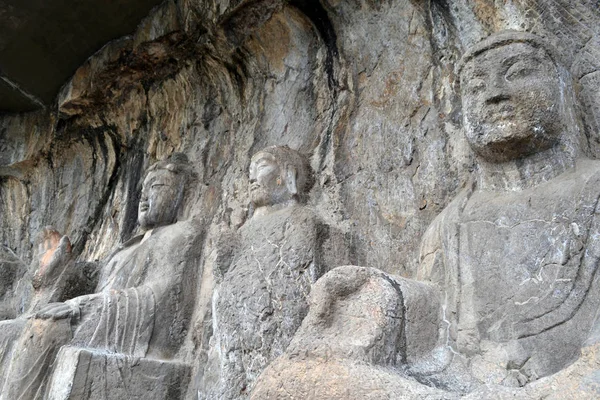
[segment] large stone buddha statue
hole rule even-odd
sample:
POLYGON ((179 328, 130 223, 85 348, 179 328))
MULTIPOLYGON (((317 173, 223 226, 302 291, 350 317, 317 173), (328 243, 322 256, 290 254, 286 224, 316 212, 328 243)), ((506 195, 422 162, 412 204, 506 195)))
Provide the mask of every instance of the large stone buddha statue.
POLYGON ((195 300, 196 280, 199 273, 198 259, 202 246, 202 234, 196 221, 177 221, 191 169, 185 155, 178 154, 168 160, 159 162, 150 167, 144 179, 138 214, 138 220, 143 233, 122 245, 100 266, 98 283, 94 293, 43 306, 27 316, 28 320, 15 343, 0 396, 1 399, 35 399, 48 397, 53 399, 120 398, 134 392, 148 399, 175 398, 179 396, 168 387, 176 383, 183 394, 190 370, 179 366, 176 355, 186 335, 195 300), (163 376, 158 381, 150 376, 163 376))
POLYGON ((308 163, 300 153, 285 146, 273 146, 261 150, 252 157, 249 172, 249 193, 254 213, 237 233, 237 243, 231 264, 223 275, 213 298, 213 317, 214 335, 218 364, 213 366, 213 371, 218 370, 220 374, 209 393, 202 393, 203 398, 236 399, 247 397, 257 377, 270 362, 284 351, 308 311, 308 297, 313 283, 323 274, 324 267, 321 255, 321 246, 327 237, 323 226, 305 202, 308 193, 312 185, 312 174, 308 163))
MULTIPOLYGON (((598 265, 600 261, 600 162, 586 159, 580 149, 582 125, 577 115, 571 76, 553 47, 536 35, 510 31, 495 34, 466 51, 458 68, 465 135, 478 163, 472 181, 433 222, 422 239, 420 263, 415 281, 348 266, 334 269, 319 280, 309 314, 285 354, 272 363, 259 379, 254 395, 256 399, 291 399, 298 395, 313 399, 338 398, 450 398, 466 395, 470 398, 503 398, 499 392, 506 389, 508 398, 542 398, 554 387, 574 385, 566 371, 580 357, 582 349, 600 340, 598 265), (398 345, 385 347, 390 354, 365 355, 354 348, 360 343, 379 350, 386 342, 398 345), (376 276, 352 285, 345 277, 362 275, 376 276), (348 321, 331 337, 318 333, 333 329, 342 320, 348 321), (358 342, 351 340, 370 332, 360 327, 373 325, 380 326, 358 342), (396 312, 388 311, 394 291, 399 299, 396 312), (375 380, 381 383, 371 390, 362 389, 375 380), (339 318, 353 306, 352 318, 339 318), (336 370, 335 378, 325 374, 327 370, 336 370)), ((574 392, 585 397, 578 382, 574 392)))
POLYGON ((448 328, 445 333, 449 347, 467 360, 471 373, 481 380, 510 385, 522 385, 561 370, 574 361, 597 325, 597 311, 600 298, 596 272, 600 257, 600 226, 597 214, 600 191, 600 162, 584 159, 580 150, 581 124, 576 115, 572 78, 561 62, 558 53, 540 37, 521 32, 502 32, 484 40, 465 54, 459 68, 465 135, 478 161, 473 185, 463 191, 436 219, 422 240, 421 263, 418 279, 436 283, 442 295, 448 328))

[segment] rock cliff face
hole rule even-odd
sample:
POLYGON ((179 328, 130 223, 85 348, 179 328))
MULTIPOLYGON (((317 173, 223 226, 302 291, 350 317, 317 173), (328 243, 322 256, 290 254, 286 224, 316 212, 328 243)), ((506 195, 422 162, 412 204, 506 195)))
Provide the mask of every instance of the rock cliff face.
MULTIPOLYGON (((110 42, 88 59, 64 86, 50 109, 29 113, 0 115, 0 230, 3 270, 20 261, 23 270, 34 261, 34 242, 39 231, 49 225, 70 238, 73 257, 80 261, 104 260, 121 243, 138 234, 137 215, 144 172, 149 165, 178 151, 187 154, 197 173, 183 216, 197 220, 205 229, 195 311, 176 359, 191 366, 187 398, 207 398, 208 388, 220 379, 222 363, 217 352, 212 295, 220 281, 212 276, 229 255, 223 232, 236 232, 251 216, 248 173, 252 154, 270 145, 286 145, 305 154, 316 177, 306 206, 339 237, 328 240, 327 269, 348 264, 370 267, 404 278, 416 278, 421 264, 419 250, 426 228, 468 183, 479 167, 464 136, 457 63, 467 49, 492 33, 508 29, 531 32, 553 44, 576 81, 577 111, 584 117, 580 128, 582 153, 592 158, 600 156, 600 9, 596 1, 476 0, 436 1, 400 0, 327 0, 317 1, 167 0, 147 16, 132 35, 110 42)), ((471 398, 485 398, 485 390, 465 384, 468 389, 422 381, 422 388, 395 383, 389 393, 431 396, 450 387, 448 398, 472 390, 471 398)), ((592 350, 557 378, 558 383, 597 369, 597 360, 592 350)), ((586 399, 599 384, 595 377, 570 390, 586 399)), ((532 398, 543 397, 553 381, 521 393, 532 398)), ((389 370, 376 374, 385 386, 389 370)), ((248 386, 237 398, 248 398, 253 386, 248 386)), ((351 372, 363 375, 362 364, 351 372)))

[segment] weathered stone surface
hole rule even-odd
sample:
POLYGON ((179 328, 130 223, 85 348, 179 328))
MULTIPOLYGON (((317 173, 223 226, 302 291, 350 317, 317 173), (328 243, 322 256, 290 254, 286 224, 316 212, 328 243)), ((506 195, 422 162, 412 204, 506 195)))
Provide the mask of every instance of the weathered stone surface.
POLYGON ((303 359, 299 362, 287 359, 279 361, 271 366, 257 388, 252 395, 251 399, 331 399, 340 400, 344 399, 355 400, 365 399, 378 400, 397 399, 401 400, 418 399, 438 399, 443 400, 460 398, 455 394, 447 393, 420 384, 409 378, 399 376, 395 371, 375 366, 367 365, 347 360, 307 360, 303 359))
MULTIPOLYGON (((580 357, 582 349, 597 342, 599 294, 597 268, 600 259, 598 237, 598 162, 584 159, 579 150, 580 121, 576 117, 571 76, 563 66, 555 49, 537 35, 507 30, 493 35, 469 49, 458 66, 466 140, 475 154, 478 166, 473 184, 458 195, 433 222, 423 238, 418 278, 430 284, 430 291, 438 291, 442 302, 432 301, 436 296, 408 285, 397 286, 399 302, 390 307, 386 298, 368 300, 375 306, 398 311, 416 309, 421 318, 409 318, 401 313, 380 324, 385 329, 403 333, 403 346, 384 350, 386 356, 399 355, 398 365, 404 373, 420 382, 410 385, 398 370, 397 380, 411 387, 417 397, 425 397, 426 393, 419 393, 422 384, 475 398, 492 396, 489 386, 526 387, 520 390, 495 389, 509 397, 542 398, 552 385, 566 386, 573 374, 565 372, 535 385, 527 385, 563 370, 580 357), (407 354, 412 344, 406 331, 417 332, 417 345, 437 340, 438 348, 409 359, 407 354), (440 319, 427 319, 437 311, 440 319)), ((311 310, 284 356, 273 363, 260 378, 254 393, 256 398, 296 397, 327 398, 341 394, 327 390, 337 387, 319 373, 313 374, 314 365, 309 355, 322 353, 322 363, 337 356, 364 361, 355 350, 364 329, 378 320, 368 312, 360 311, 351 314, 371 317, 351 327, 345 325, 331 336, 308 328, 333 325, 336 317, 347 323, 346 312, 329 298, 342 298, 353 307, 361 307, 365 300, 348 296, 365 280, 345 270, 341 277, 324 276, 315 286, 315 293, 326 292, 311 303, 311 310)), ((579 365, 576 395, 584 398, 594 392, 595 380, 591 373, 596 358, 587 356, 579 365)), ((375 336, 379 345, 386 342, 386 333, 375 336)), ((385 393, 379 397, 390 398, 398 395, 385 393)), ((348 379, 346 375, 336 378, 336 382, 348 379)), ((358 382, 357 388, 370 387, 358 382)))
POLYGON ((90 263, 72 262, 72 249, 68 236, 63 236, 51 227, 45 227, 40 233, 34 244, 35 251, 31 265, 27 266, 9 249, 2 247, 1 281, 3 286, 0 292, 2 294, 0 310, 0 320, 10 320, 25 314, 34 312, 49 303, 65 301, 77 296, 89 293, 95 288, 97 281, 96 264, 90 263))
POLYGON ((310 209, 303 204, 312 184, 312 172, 301 155, 287 147, 270 147, 254 154, 250 167, 250 193, 254 215, 238 230, 238 245, 234 246, 231 265, 223 265, 223 271, 216 270, 218 284, 213 299, 214 308, 213 321, 214 348, 211 355, 218 360, 209 360, 208 367, 220 369, 220 376, 215 383, 214 371, 206 371, 207 378, 197 388, 208 397, 233 399, 247 397, 253 387, 254 381, 266 366, 285 350, 308 310, 307 298, 312 284, 322 275, 326 267, 323 263, 322 246, 328 233, 310 209))
MULTIPOLYGON (((311 309, 284 355, 274 361, 260 377, 251 399, 287 399, 300 398, 323 399, 385 399, 436 398, 445 399, 458 398, 457 394, 449 394, 420 384, 396 368, 407 361, 407 350, 410 346, 415 354, 415 345, 421 346, 421 350, 427 350, 427 340, 416 340, 408 337, 404 324, 410 313, 421 314, 420 324, 428 323, 437 332, 437 315, 427 315, 418 311, 427 311, 427 307, 416 307, 414 311, 405 307, 400 283, 392 277, 376 269, 351 266, 337 267, 321 278, 314 286, 311 295, 311 309)), ((432 289, 426 291, 432 303, 436 303, 436 294, 432 289)))
MULTIPOLYGON (((355 382, 369 375, 386 382, 373 390, 383 396, 457 397, 486 398, 492 393, 535 399, 564 392, 577 398, 593 397, 597 362, 583 326, 591 327, 594 316, 594 286, 584 289, 594 262, 578 268, 578 260, 593 259, 594 181, 595 161, 573 161, 583 155, 594 159, 599 155, 598 46, 600 12, 594 2, 516 0, 501 2, 482 0, 432 1, 214 1, 188 0, 165 3, 150 14, 131 37, 111 43, 85 63, 69 82, 56 106, 41 113, 0 116, 0 240, 9 262, 31 267, 36 257, 34 242, 40 230, 49 225, 70 237, 74 262, 105 260, 117 246, 138 234, 137 214, 144 169, 176 151, 185 152, 198 170, 198 184, 182 211, 182 220, 194 217, 206 222, 206 242, 198 251, 194 314, 174 357, 193 368, 186 398, 218 398, 211 389, 221 384, 223 370, 217 350, 219 327, 235 328, 233 319, 220 324, 213 292, 218 294, 229 267, 246 239, 232 240, 255 223, 246 173, 257 150, 273 145, 287 145, 307 155, 316 178, 304 208, 331 232, 341 232, 344 240, 328 239, 324 244, 323 264, 328 269, 347 264, 374 267, 394 276, 407 308, 403 313, 406 338, 406 361, 393 366, 333 359, 330 366, 355 382), (562 85, 559 94, 577 107, 565 120, 582 141, 558 142, 534 163, 528 161, 537 146, 514 162, 487 162, 474 154, 464 134, 463 116, 478 109, 463 102, 457 66, 463 54, 482 39, 505 28, 534 33, 557 48, 561 84, 570 82, 569 72, 576 79, 572 96, 562 85), (568 292, 582 301, 569 322, 513 343, 504 336, 519 335, 521 309, 506 302, 546 296, 559 303, 568 292), (438 284, 441 307, 427 307, 430 283, 438 284), (530 352, 542 378, 517 365, 530 352), (456 260, 473 272, 449 283, 456 260), (561 150, 580 148, 577 157, 562 157, 561 150), (550 269, 564 286, 550 286, 550 269), (469 239, 457 245, 454 227, 469 239), (461 198, 466 200, 468 213, 456 211, 461 198), (524 388, 502 387, 501 382, 518 385, 531 380, 524 388), (427 315, 427 328, 419 327, 420 315, 427 315), (567 278, 576 282, 569 292, 567 278)), ((271 364, 270 371, 305 371, 310 381, 290 380, 298 391, 305 385, 320 386, 322 394, 336 394, 341 381, 320 374, 321 361, 289 359, 286 348, 253 350, 265 360, 283 353, 283 364, 271 364)), ((10 360, 10 339, 7 344, 0 357, 10 360)), ((284 294, 303 286, 281 285, 284 294)), ((552 98, 551 72, 544 77, 552 98)), ((267 379, 277 394, 275 373, 267 379)), ((353 386, 359 397, 368 384, 353 386)), ((517 112, 520 119, 529 120, 524 109, 517 112)), ((15 325, 5 335, 23 328, 15 325)))
MULTIPOLYGON (((97 287, 88 294, 73 292, 66 301, 57 293, 57 281, 69 282, 64 272, 79 266, 71 261, 71 247, 67 237, 47 228, 42 238, 40 265, 32 279, 35 291, 26 324, 12 320, 10 327, 17 326, 23 328, 18 333, 12 329, 10 337, 5 338, 11 348, 11 356, 1 368, 5 371, 0 399, 24 398, 45 398, 47 392, 51 398, 68 398, 68 394, 61 394, 67 387, 76 388, 88 385, 87 371, 93 375, 94 368, 81 367, 73 361, 76 356, 58 352, 66 344, 118 354, 125 359, 150 357, 159 360, 174 359, 186 336, 194 307, 197 277, 201 272, 197 261, 202 247, 203 235, 198 221, 182 221, 176 223, 190 178, 189 164, 180 156, 155 164, 149 170, 144 181, 137 219, 145 233, 132 239, 116 250, 101 266, 97 287), (49 380, 56 374, 62 375, 52 378, 55 388, 49 388, 49 380)), ((104 384, 121 386, 115 376, 120 376, 131 391, 136 391, 136 384, 148 386, 133 371, 113 360, 104 384)), ((156 360, 155 367, 149 366, 141 372, 161 374, 162 364, 156 360)), ((77 398, 98 398, 97 390, 84 390, 77 398)), ((176 391, 184 393, 187 387, 179 385, 176 391)), ((101 360, 93 363, 101 366, 105 363, 101 360)), ((107 397, 118 396, 116 391, 107 397)))
MULTIPOLYGON (((522 33, 508 32, 496 35, 474 47, 463 59, 461 83, 466 136, 480 162, 475 188, 460 195, 438 218, 429 234, 440 234, 439 242, 426 235, 423 252, 430 258, 440 256, 443 264, 436 267, 426 262, 428 275, 435 280, 454 280, 444 285, 453 305, 447 304, 451 324, 448 334, 457 350, 473 358, 473 369, 477 369, 477 361, 488 354, 507 371, 497 379, 509 379, 511 371, 515 372, 520 385, 558 371, 574 361, 595 325, 598 298, 596 278, 599 245, 596 241, 598 186, 596 182, 600 165, 594 161, 575 161, 579 156, 579 122, 575 117, 570 75, 564 71, 552 48, 537 36, 522 33), (502 361, 499 352, 507 354, 502 361)), ((489 371, 480 376, 474 371, 478 379, 490 379, 489 371)))
POLYGON ((2 248, 0 263, 0 320, 4 320, 16 318, 23 310, 26 306, 24 303, 22 308, 19 294, 23 292, 32 292, 32 286, 26 290, 21 290, 22 281, 31 281, 32 277, 22 279, 28 271, 28 267, 15 255, 4 248, 2 248))
POLYGON ((112 354, 64 346, 57 356, 57 367, 49 386, 47 398, 51 400, 84 399, 173 399, 182 398, 188 385, 190 370, 189 365, 171 361, 157 360, 146 358, 138 359, 116 354, 112 354))

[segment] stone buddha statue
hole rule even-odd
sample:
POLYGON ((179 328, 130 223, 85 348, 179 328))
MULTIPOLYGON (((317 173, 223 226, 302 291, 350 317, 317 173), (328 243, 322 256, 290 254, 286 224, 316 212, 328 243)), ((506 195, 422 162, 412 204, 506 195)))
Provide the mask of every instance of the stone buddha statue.
MULTIPOLYGON (((138 220, 143 233, 120 246, 100 267, 98 283, 94 293, 43 306, 30 315, 15 344, 0 398, 5 399, 69 398, 74 399, 104 397, 117 398, 132 390, 139 394, 148 392, 145 398, 165 398, 165 388, 152 391, 158 386, 169 386, 171 374, 167 363, 177 360, 176 355, 186 335, 195 300, 196 280, 199 273, 198 263, 203 237, 196 221, 177 221, 191 173, 189 162, 183 154, 175 154, 171 159, 159 162, 150 167, 145 177, 138 212, 138 220), (154 374, 163 376, 163 380, 143 381, 154 374), (106 367, 118 363, 118 368, 113 371, 106 367), (142 370, 143 374, 134 375, 136 370, 142 370)), ((172 378, 181 383, 184 394, 188 370, 174 367, 181 376, 172 378)))
POLYGON ((309 165, 302 155, 286 146, 272 146, 258 152, 251 159, 249 175, 249 193, 254 213, 237 233, 237 242, 231 264, 223 276, 213 298, 214 337, 219 365, 214 367, 222 372, 215 385, 214 393, 203 393, 204 398, 237 399, 247 397, 256 378, 270 362, 284 351, 308 311, 308 297, 313 283, 322 275, 323 269, 320 246, 325 238, 326 232, 309 207, 304 204, 312 183, 312 175, 309 165))
POLYGON ((434 283, 439 287, 448 328, 444 334, 449 347, 465 359, 472 375, 484 382, 520 386, 563 369, 575 360, 598 325, 597 314, 600 295, 596 270, 600 259, 600 222, 597 217, 600 192, 600 163, 585 158, 580 151, 581 123, 576 113, 572 79, 554 48, 539 37, 528 33, 508 31, 493 35, 472 48, 464 56, 458 67, 466 138, 477 159, 477 168, 473 185, 462 192, 434 221, 423 238, 418 279, 434 283))
POLYGON ((338 267, 317 281, 321 298, 312 303, 310 311, 289 349, 262 374, 253 394, 256 399, 327 398, 451 398, 467 395, 468 399, 501 398, 500 391, 508 389, 506 398, 542 398, 558 385, 569 386, 570 375, 548 376, 567 368, 578 359, 584 347, 596 344, 600 336, 600 278, 597 271, 600 260, 600 162, 586 159, 580 150, 582 124, 577 115, 571 76, 554 48, 536 35, 508 30, 491 36, 467 51, 458 66, 465 135, 478 163, 472 183, 457 196, 432 223, 422 239, 420 263, 415 281, 372 271, 372 275, 388 277, 352 285, 340 276, 358 276, 363 267, 338 267), (390 354, 367 357, 353 345, 344 345, 373 322, 380 321, 381 331, 371 333, 374 349, 386 343, 399 343, 386 349, 390 354), (345 304, 356 296, 364 324, 349 322, 332 337, 318 333, 335 326, 339 304, 345 304), (377 310, 394 304, 388 296, 397 296, 396 320, 377 319, 377 310), (379 381, 378 391, 361 391, 361 382, 379 381), (348 388, 335 393, 327 388, 348 388), (396 332, 383 328, 398 325, 396 332), (397 289, 394 295, 386 281, 397 289), (335 369, 335 379, 326 373, 335 369))

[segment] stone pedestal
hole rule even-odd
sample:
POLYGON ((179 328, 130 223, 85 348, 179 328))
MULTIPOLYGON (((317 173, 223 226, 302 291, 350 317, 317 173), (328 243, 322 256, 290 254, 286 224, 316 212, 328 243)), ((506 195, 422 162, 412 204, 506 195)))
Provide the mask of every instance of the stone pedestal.
POLYGON ((153 400, 181 399, 185 395, 190 375, 190 369, 188 365, 176 362, 131 357, 117 354, 109 354, 88 349, 65 346, 60 351, 57 357, 56 364, 47 395, 47 399, 54 400, 136 399, 153 400))

